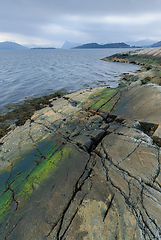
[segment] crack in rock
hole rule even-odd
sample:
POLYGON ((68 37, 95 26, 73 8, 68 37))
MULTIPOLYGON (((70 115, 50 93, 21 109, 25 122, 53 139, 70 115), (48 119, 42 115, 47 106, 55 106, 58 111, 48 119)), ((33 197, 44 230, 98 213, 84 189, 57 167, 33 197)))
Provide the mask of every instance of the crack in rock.
MULTIPOLYGON (((61 231, 65 215, 67 212, 69 208, 77 194, 77 193, 81 191, 83 186, 85 183, 85 182, 89 177, 92 171, 92 169, 90 169, 87 175, 80 184, 79 183, 85 173, 86 173, 87 167, 90 161, 90 157, 88 161, 83 172, 77 181, 75 185, 73 193, 67 205, 63 211, 61 216, 58 220, 53 226, 50 231, 46 236, 48 238, 51 234, 52 232, 59 222, 60 220, 60 225, 58 230, 57 233, 57 238, 58 240, 63 239, 58 235, 60 235, 60 231, 61 231)), ((76 214, 75 212, 74 217, 72 217, 71 221, 71 223, 74 218, 76 214)), ((67 230, 66 228, 66 230, 65 233, 67 230)))
POLYGON ((20 222, 23 218, 24 217, 20 218, 20 220, 15 224, 11 230, 6 236, 3 240, 7 240, 7 239, 11 234, 20 222))
MULTIPOLYGON (((46 156, 43 156, 43 150, 39 147, 35 132, 32 131, 37 124, 37 129, 43 129, 42 136, 51 134, 58 145, 54 145, 56 149, 48 157, 49 162, 54 155, 57 156, 57 148, 62 149, 66 144, 70 143, 74 149, 80 153, 87 154, 87 160, 83 166, 72 187, 69 197, 63 206, 55 221, 51 218, 46 228, 46 238, 50 239, 53 237, 58 240, 66 239, 73 226, 78 219, 82 217, 79 222, 80 228, 80 236, 84 236, 88 239, 88 234, 81 232, 81 221, 84 215, 79 214, 84 211, 84 207, 90 206, 91 202, 98 202, 92 206, 103 206, 100 214, 103 234, 107 231, 109 219, 115 216, 115 231, 119 234, 113 233, 114 238, 124 239, 130 228, 136 232, 129 236, 135 239, 137 234, 146 240, 154 239, 161 240, 161 228, 157 211, 159 205, 161 189, 161 184, 159 183, 160 169, 160 148, 153 143, 152 136, 158 129, 159 124, 155 124, 141 121, 130 126, 126 127, 128 120, 117 115, 114 110, 122 96, 122 92, 117 90, 109 99, 101 100, 101 96, 96 95, 95 108, 91 98, 90 106, 84 104, 85 107, 81 108, 81 101, 77 101, 77 94, 72 97, 64 96, 63 99, 58 99, 59 107, 53 102, 50 103, 48 108, 42 112, 39 119, 37 114, 31 119, 27 136, 29 137, 33 146, 40 155, 40 159, 36 160, 36 165, 21 182, 28 180, 28 178, 46 156), (73 116, 66 113, 65 105, 70 107, 75 114, 73 116), (112 102, 109 111, 104 111, 106 104, 112 102), (55 114, 59 114, 58 118, 54 117, 55 120, 50 122, 51 117, 55 114), (97 181, 99 182, 97 192, 93 195, 97 181), (104 193, 106 199, 100 201, 100 195, 104 193), (124 216, 124 209, 128 217, 124 216), (112 192, 107 196, 107 191, 112 192), (99 190, 104 192, 100 194, 99 190), (119 228, 122 223, 122 229, 119 228), (48 112, 52 112, 51 116, 48 112), (97 174, 100 170, 101 174, 97 174), (148 209, 149 205, 152 209, 148 209), (155 210, 154 214, 152 210, 155 210)), ((6 190, 2 193, 11 192, 12 202, 15 202, 16 206, 12 215, 5 224, 7 228, 19 209, 19 201, 15 194, 15 189, 11 186, 20 177, 18 172, 15 179, 11 181, 12 173, 15 166, 11 164, 10 174, 6 181, 6 190)), ((50 201, 53 200, 57 183, 53 182, 50 186, 50 201)), ((12 237, 12 233, 22 219, 22 217, 12 228, 3 240, 12 237)), ((66 185, 69 180, 71 168, 68 165, 69 171, 65 172, 63 182, 66 185)), ((22 150, 21 142, 23 137, 23 130, 20 134, 20 140, 18 147, 20 155, 22 150)), ((62 160, 64 152, 60 151, 60 159, 62 160)), ((0 147, 2 148, 5 143, 1 142, 0 147)), ((71 158, 69 153, 68 159, 70 162, 71 158)), ((34 183, 32 187, 35 191, 34 183)), ((107 97, 108 93, 103 95, 107 97)), ((45 205, 46 210, 48 205, 45 205)))
POLYGON ((113 200, 115 195, 113 195, 109 204, 106 211, 105 212, 103 219, 103 223, 105 220, 105 219, 107 216, 109 210, 112 205, 113 200))

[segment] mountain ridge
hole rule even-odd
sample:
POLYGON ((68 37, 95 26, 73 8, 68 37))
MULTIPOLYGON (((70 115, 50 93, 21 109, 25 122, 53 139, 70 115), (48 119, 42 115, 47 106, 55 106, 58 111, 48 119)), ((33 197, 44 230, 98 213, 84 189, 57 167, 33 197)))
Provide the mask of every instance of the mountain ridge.
POLYGON ((85 44, 72 48, 75 49, 81 49, 96 48, 130 48, 130 45, 127 44, 123 42, 118 42, 120 43, 110 43, 106 44, 90 43, 85 44))
POLYGON ((161 41, 157 42, 151 45, 151 47, 161 47, 161 41))
POLYGON ((28 48, 21 45, 17 43, 13 42, 6 41, 4 42, 0 42, 0 49, 3 50, 8 50, 6 49, 11 50, 28 49, 28 48))
POLYGON ((79 43, 77 43, 66 41, 61 48, 62 49, 69 49, 74 48, 83 44, 79 43))

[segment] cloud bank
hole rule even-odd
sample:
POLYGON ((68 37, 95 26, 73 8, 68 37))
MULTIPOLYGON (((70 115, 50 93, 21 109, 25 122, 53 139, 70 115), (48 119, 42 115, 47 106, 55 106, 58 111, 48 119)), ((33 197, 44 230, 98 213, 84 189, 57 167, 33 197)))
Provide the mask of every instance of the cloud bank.
POLYGON ((161 41, 161 32, 160 28, 161 22, 161 0, 151 0, 115 0, 111 1, 107 0, 102 0, 98 1, 94 0, 84 0, 80 1, 76 0, 31 0, 26 1, 24 0, 2 0, 0 10, 0 41, 14 41, 24 45, 33 46, 46 46, 61 47, 66 40, 73 42, 83 42, 81 43, 94 42, 103 43, 138 40, 148 38, 158 41, 161 41))

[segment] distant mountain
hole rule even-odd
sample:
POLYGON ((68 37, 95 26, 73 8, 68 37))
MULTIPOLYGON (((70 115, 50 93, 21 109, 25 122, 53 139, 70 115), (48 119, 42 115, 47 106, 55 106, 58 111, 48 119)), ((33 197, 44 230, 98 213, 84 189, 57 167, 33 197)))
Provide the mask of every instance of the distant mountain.
POLYGON ((5 41, 7 42, 0 42, 0 49, 16 49, 14 50, 19 49, 28 49, 28 48, 21 45, 17 43, 13 42, 9 42, 5 41))
POLYGON ((161 47, 161 41, 158 42, 153 44, 152 43, 151 47, 161 47))
POLYGON ((82 44, 80 43, 74 43, 66 41, 63 45, 62 48, 63 49, 67 49, 74 48, 82 44))
POLYGON ((154 42, 154 41, 148 38, 147 39, 143 39, 138 41, 127 41, 126 43, 130 45, 131 46, 147 47, 150 47, 154 42))
POLYGON ((97 43, 92 43, 84 44, 80 46, 75 47, 75 49, 80 49, 84 48, 82 49, 95 48, 131 48, 129 47, 131 46, 126 44, 122 42, 120 43, 113 43, 105 44, 101 45, 97 43))

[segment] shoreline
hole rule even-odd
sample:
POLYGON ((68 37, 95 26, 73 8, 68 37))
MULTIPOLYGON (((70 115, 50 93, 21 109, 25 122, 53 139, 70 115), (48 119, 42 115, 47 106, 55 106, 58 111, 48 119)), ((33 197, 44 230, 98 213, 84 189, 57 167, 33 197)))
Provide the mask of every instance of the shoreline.
MULTIPOLYGON (((34 112, 24 125, 16 126, 0 139, 0 178, 1 182, 0 193, 0 231, 3 239, 21 240, 38 239, 74 239, 124 239, 131 240, 131 232, 133 232, 133 239, 160 239, 161 233, 161 154, 161 122, 160 113, 161 87, 155 83, 160 83, 160 56, 156 59, 156 55, 146 55, 146 49, 135 53, 116 54, 103 60, 120 61, 134 61, 141 62, 143 66, 134 76, 124 75, 119 88, 107 88, 103 87, 83 90, 54 99, 46 107, 34 112)), ((161 49, 156 49, 154 54, 155 54, 161 49)), ((149 49, 148 54, 152 54, 149 49)))
MULTIPOLYGON (((49 106, 52 99, 56 99, 62 97, 69 93, 66 91, 65 93, 65 90, 61 91, 58 90, 57 92, 49 94, 46 94, 42 96, 38 97, 30 97, 25 100, 24 101, 6 105, 6 106, 3 113, 1 113, 0 118, 0 139, 5 136, 8 132, 16 128, 16 126, 22 126, 29 119, 31 119, 31 117, 34 113, 34 112, 43 108, 49 106)), ((105 86, 103 86, 100 84, 100 87, 110 88, 109 87, 105 86)), ((85 88, 87 89, 91 89, 90 86, 89 88, 85 88)), ((85 89, 81 89, 82 91, 85 89)), ((78 91, 74 91, 75 93, 78 91)))
MULTIPOLYGON (((17 126, 21 126, 29 119, 31 119, 31 117, 34 113, 34 112, 39 110, 50 105, 50 101, 53 99, 61 98, 63 93, 56 92, 58 93, 48 94, 50 95, 44 95, 41 97, 36 97, 27 99, 22 102, 13 104, 12 105, 5 114, 0 115, 0 139, 11 130, 12 130, 17 126)), ((64 95, 66 94, 65 92, 64 95)))
POLYGON ((149 49, 132 51, 122 54, 115 54, 109 57, 106 57, 101 60, 108 61, 124 63, 131 63, 143 66, 133 75, 126 73, 122 74, 122 78, 119 84, 119 87, 130 87, 147 84, 148 83, 152 83, 156 84, 161 85, 161 65, 160 67, 161 59, 161 53, 160 55, 161 48, 156 48, 158 49, 153 48, 155 49, 149 49))

